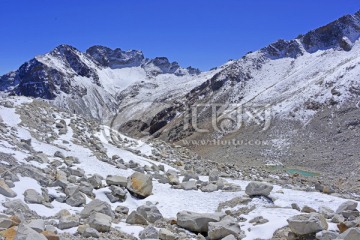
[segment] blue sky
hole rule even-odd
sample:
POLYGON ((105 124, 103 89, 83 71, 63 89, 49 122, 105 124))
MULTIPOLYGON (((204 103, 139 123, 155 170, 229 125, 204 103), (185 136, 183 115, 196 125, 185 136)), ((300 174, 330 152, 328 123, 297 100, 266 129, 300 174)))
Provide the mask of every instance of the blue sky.
POLYGON ((230 59, 239 58, 247 52, 259 49, 280 38, 291 39, 310 30, 328 23, 346 14, 354 13, 360 9, 360 2, 356 0, 303 0, 299 1, 281 0, 185 0, 178 1, 170 0, 106 0, 102 1, 94 0, 30 0, 0 0, 0 75, 7 72, 18 68, 21 64, 39 54, 46 53, 58 45, 65 43, 73 46, 83 51, 93 45, 103 45, 113 48, 119 47, 124 50, 133 49, 142 50, 146 57, 166 56, 173 61, 177 61, 183 66, 193 66, 205 70, 220 65, 230 59))

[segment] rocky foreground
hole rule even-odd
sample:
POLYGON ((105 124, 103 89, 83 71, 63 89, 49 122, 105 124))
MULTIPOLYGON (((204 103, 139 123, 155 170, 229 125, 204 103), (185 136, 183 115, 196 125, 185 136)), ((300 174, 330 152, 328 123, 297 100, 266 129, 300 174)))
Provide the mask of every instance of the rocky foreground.
POLYGON ((251 168, 243 169, 230 164, 221 164, 204 160, 184 148, 152 140, 146 143, 114 132, 98 123, 56 108, 42 101, 18 97, 0 100, 0 212, 0 233, 1 239, 119 239, 208 239, 212 240, 223 239, 317 239, 321 240, 336 239, 360 239, 360 215, 358 209, 357 195, 353 194, 350 187, 345 191, 323 176, 313 177, 302 177, 298 175, 290 175, 284 171, 270 171, 265 168, 251 168))

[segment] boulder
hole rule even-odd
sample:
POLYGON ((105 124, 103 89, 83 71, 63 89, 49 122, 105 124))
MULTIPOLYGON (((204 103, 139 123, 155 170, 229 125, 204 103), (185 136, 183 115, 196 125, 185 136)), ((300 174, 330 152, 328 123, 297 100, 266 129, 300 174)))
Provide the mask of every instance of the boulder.
POLYGON ((98 189, 102 187, 102 179, 103 179, 100 175, 96 174, 95 174, 94 175, 89 178, 88 177, 88 182, 96 189, 98 189))
POLYGON ((217 170, 212 170, 209 175, 209 182, 215 182, 219 180, 219 171, 217 170))
POLYGON ((0 217, 0 231, 10 228, 13 224, 13 221, 11 219, 4 216, 5 217, 0 217))
POLYGON ((148 222, 153 223, 158 220, 163 218, 162 214, 160 212, 156 206, 151 204, 146 204, 148 205, 143 205, 138 207, 137 210, 137 212, 145 218, 148 222))
POLYGON ((320 207, 318 212, 323 215, 326 219, 332 219, 330 218, 334 217, 335 213, 333 210, 327 207, 323 206, 320 207))
POLYGON ((172 232, 166 229, 162 228, 161 230, 160 228, 159 235, 159 239, 162 240, 176 240, 177 238, 177 236, 172 232))
POLYGON ((17 194, 10 188, 9 187, 2 178, 1 180, 0 178, 0 194, 5 196, 6 197, 13 198, 17 196, 17 194))
POLYGON ((321 240, 332 240, 337 238, 339 234, 338 233, 326 230, 321 231, 316 234, 316 239, 321 240))
POLYGON ((158 231, 152 226, 148 226, 145 228, 139 233, 139 238, 142 239, 158 239, 159 237, 158 231))
POLYGON ((179 185, 180 183, 180 181, 177 175, 177 172, 174 170, 169 169, 166 173, 166 175, 170 184, 173 185, 179 185))
POLYGON ((85 228, 85 229, 82 235, 82 236, 86 238, 99 238, 100 236, 99 231, 96 230, 96 229, 89 227, 85 228))
POLYGON ((198 213, 187 211, 182 211, 178 213, 177 214, 177 224, 178 226, 188 230, 195 233, 207 233, 208 231, 208 226, 209 222, 218 222, 222 219, 221 218, 225 216, 223 213, 198 213))
POLYGON ((79 216, 75 215, 65 215, 67 216, 62 216, 59 221, 58 228, 62 230, 71 228, 79 226, 80 222, 80 220, 79 216))
POLYGON ((126 223, 130 224, 147 225, 148 225, 148 223, 146 219, 136 211, 133 211, 133 213, 132 211, 128 217, 127 216, 126 223))
POLYGON ((39 233, 43 232, 45 229, 45 224, 44 220, 40 219, 34 219, 30 221, 30 222, 26 225, 39 233))
POLYGON ((129 208, 124 206, 118 206, 115 208, 115 212, 117 213, 124 214, 128 214, 129 212, 129 208))
POLYGON ((245 190, 245 193, 250 196, 269 196, 270 192, 272 191, 273 187, 271 184, 259 182, 250 182, 247 186, 245 190))
POLYGON ((152 192, 153 186, 152 182, 152 178, 150 175, 146 175, 138 172, 134 172, 127 180, 127 188, 131 194, 135 195, 137 197, 141 198, 145 198, 149 196, 152 192))
POLYGON ((71 206, 74 207, 79 207, 85 204, 86 202, 86 198, 83 193, 79 192, 74 193, 73 195, 66 199, 66 203, 71 206))
POLYGON ((15 240, 47 240, 47 238, 43 235, 30 228, 30 227, 24 224, 20 224, 17 229, 16 235, 14 239, 15 240))
POLYGON ((98 199, 95 199, 85 206, 84 208, 80 213, 81 218, 87 218, 93 213, 102 213, 111 217, 112 218, 114 218, 114 214, 109 203, 102 201, 98 199))
POLYGON ((358 228, 349 228, 349 229, 339 235, 337 239, 346 240, 359 240, 360 238, 360 229, 358 228))
POLYGON ((338 207, 338 209, 336 211, 337 214, 340 214, 345 211, 353 211, 357 209, 358 203, 353 201, 347 201, 343 203, 338 207))
POLYGON ((102 213, 97 213, 95 212, 90 215, 88 222, 89 226, 95 229, 100 232, 106 232, 110 231, 112 219, 111 217, 102 213))
POLYGON ((218 190, 218 186, 216 184, 210 183, 206 185, 202 187, 201 186, 201 191, 206 192, 213 192, 218 190))
POLYGON ((189 190, 197 190, 197 182, 193 180, 189 180, 191 181, 183 182, 181 184, 181 188, 188 191, 189 190))
POLYGON ((60 238, 55 232, 49 231, 44 231, 40 233, 45 236, 47 239, 48 240, 60 240, 60 238))
POLYGON ((325 218, 320 214, 316 213, 312 213, 308 214, 302 214, 294 216, 288 219, 289 226, 292 232, 298 235, 303 235, 316 233, 323 230, 327 230, 328 226, 328 225, 325 218))
POLYGON ((29 189, 24 192, 24 199, 26 203, 39 204, 43 203, 44 201, 44 199, 42 195, 34 190, 35 189, 29 189))
POLYGON ((108 175, 106 179, 106 181, 107 185, 111 186, 112 185, 124 187, 128 186, 127 185, 127 178, 125 177, 120 176, 108 175))
POLYGON ((229 235, 234 235, 234 236, 239 238, 242 234, 240 227, 240 226, 237 222, 237 220, 229 216, 227 216, 219 222, 209 222, 208 227, 208 238, 211 240, 219 240, 229 235))

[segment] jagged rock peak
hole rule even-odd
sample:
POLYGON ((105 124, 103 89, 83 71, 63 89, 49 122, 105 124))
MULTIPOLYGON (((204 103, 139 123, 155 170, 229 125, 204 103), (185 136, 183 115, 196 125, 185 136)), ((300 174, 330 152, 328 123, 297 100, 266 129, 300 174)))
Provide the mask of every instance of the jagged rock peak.
POLYGON ((86 53, 94 59, 101 65, 105 67, 109 67, 114 69, 117 68, 140 66, 144 58, 142 51, 135 50, 123 51, 119 48, 113 49, 104 46, 96 45, 86 50, 86 53))

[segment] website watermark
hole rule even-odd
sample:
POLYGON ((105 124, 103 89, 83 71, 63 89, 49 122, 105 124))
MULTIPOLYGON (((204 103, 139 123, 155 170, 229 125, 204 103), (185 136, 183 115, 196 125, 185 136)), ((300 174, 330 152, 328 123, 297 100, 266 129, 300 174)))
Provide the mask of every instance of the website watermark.
POLYGON ((201 140, 183 140, 179 141, 181 142, 183 146, 267 146, 271 145, 271 142, 266 140, 241 140, 235 139, 227 140, 207 139, 203 139, 201 140))

